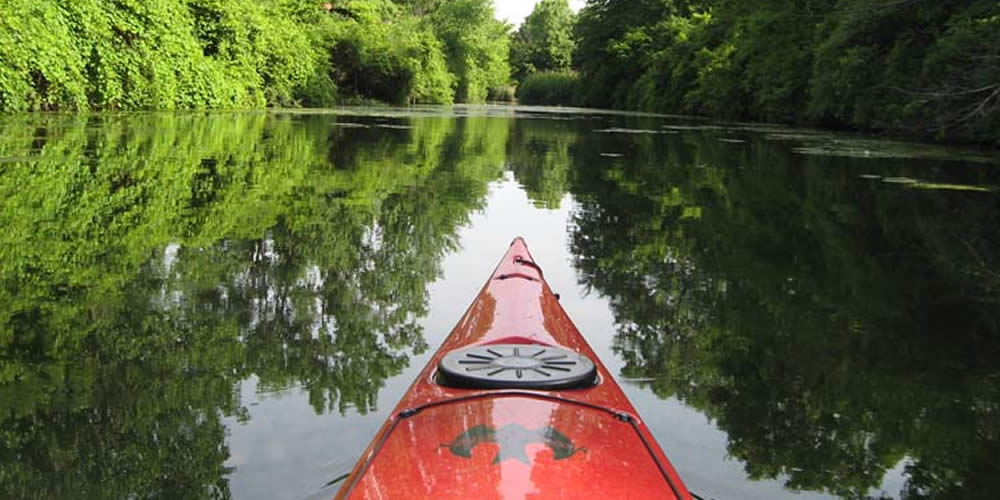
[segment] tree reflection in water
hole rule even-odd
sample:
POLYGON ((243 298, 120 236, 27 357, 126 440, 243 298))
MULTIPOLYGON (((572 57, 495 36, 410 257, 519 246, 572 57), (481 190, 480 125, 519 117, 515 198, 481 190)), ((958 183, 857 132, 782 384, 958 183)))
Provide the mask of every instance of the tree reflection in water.
POLYGON ((489 181, 500 176, 507 124, 503 121, 432 119, 414 120, 413 127, 367 137, 363 128, 337 127, 334 117, 254 114, 35 117, 32 128, 15 119, 0 122, 0 157, 19 159, 0 173, 0 228, 0 422, 0 496, 7 498, 228 497, 224 415, 248 418, 238 394, 239 382, 254 373, 265 388, 303 387, 316 411, 368 411, 382 385, 428 347, 416 319, 427 312, 426 285, 440 274, 439 258, 455 246, 455 230, 482 204, 489 181))
MULTIPOLYGON (((866 497, 896 463, 908 457, 903 498, 982 498, 999 485, 995 457, 1000 455, 1000 301, 998 197, 994 194, 908 189, 859 178, 872 165, 863 161, 792 155, 756 139, 734 156, 712 133, 657 141, 634 140, 631 162, 593 161, 610 143, 581 142, 572 188, 582 204, 573 221, 572 249, 586 285, 609 297, 619 327, 615 349, 627 361, 623 376, 649 378, 657 396, 678 398, 708 415, 727 433, 729 454, 743 461, 750 478, 785 478, 792 489, 823 490, 848 498, 866 497)), ((919 170, 921 175, 958 175, 947 162, 879 164, 887 171, 919 170)), ((971 169, 983 176, 997 185, 996 170, 971 169)))
POLYGON ((225 417, 250 418, 238 391, 242 381, 254 375, 265 390, 301 387, 317 414, 371 411, 380 387, 428 347, 417 320, 428 311, 427 285, 440 275, 440 259, 457 245, 457 231, 484 203, 489 185, 507 165, 538 208, 557 208, 569 191, 576 200, 569 242, 584 284, 609 298, 618 326, 615 351, 626 361, 624 376, 648 378, 655 394, 679 399, 712 418, 728 436, 728 449, 752 478, 780 478, 795 489, 828 491, 847 498, 866 497, 898 461, 907 460, 905 498, 981 498, 998 487, 994 457, 1000 456, 1000 276, 997 193, 941 187, 1000 185, 995 170, 946 161, 804 156, 762 134, 686 125, 669 129, 656 119, 559 114, 562 120, 417 116, 354 116, 235 113, 8 117, 0 118, 0 455, 0 497, 16 498, 91 497, 229 497, 225 417), (872 170, 886 180, 919 177, 930 183, 870 181, 872 170))

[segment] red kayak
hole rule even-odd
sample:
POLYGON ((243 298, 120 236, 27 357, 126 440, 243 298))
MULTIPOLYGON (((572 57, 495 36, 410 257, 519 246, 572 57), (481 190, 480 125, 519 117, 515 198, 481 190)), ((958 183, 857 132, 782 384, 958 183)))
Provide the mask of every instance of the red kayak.
POLYGON ((393 411, 338 492, 336 499, 476 499, 570 498, 691 499, 691 495, 629 401, 562 308, 521 238, 516 239, 468 310, 393 411))

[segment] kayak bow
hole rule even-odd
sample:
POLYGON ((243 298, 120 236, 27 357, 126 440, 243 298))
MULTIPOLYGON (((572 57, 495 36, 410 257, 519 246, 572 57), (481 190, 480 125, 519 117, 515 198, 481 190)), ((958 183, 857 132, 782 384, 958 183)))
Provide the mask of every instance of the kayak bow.
POLYGON ((682 481, 605 366, 597 358, 559 303, 521 238, 516 238, 477 297, 391 414, 337 494, 336 499, 455 498, 571 498, 692 499, 682 481))

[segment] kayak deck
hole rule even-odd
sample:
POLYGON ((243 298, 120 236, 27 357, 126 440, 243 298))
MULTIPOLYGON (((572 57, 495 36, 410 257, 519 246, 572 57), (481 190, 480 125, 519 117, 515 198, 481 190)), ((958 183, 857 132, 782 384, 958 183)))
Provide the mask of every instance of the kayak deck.
POLYGON ((336 498, 476 498, 493 499, 532 498, 612 498, 687 499, 691 497, 666 457, 604 365, 600 362, 552 293, 522 240, 516 239, 461 320, 407 392, 364 454, 336 498), (568 371, 569 359, 576 355, 593 362, 593 372, 569 388, 537 389, 525 384, 522 370, 541 380, 568 371), (465 365, 440 363, 451 351, 476 345, 505 359, 477 361, 475 352, 465 365), (478 375, 465 384, 442 376, 439 366, 478 375), (484 373, 508 378, 510 388, 494 388, 482 388, 484 373), (525 347, 515 356, 498 348, 512 345, 525 347), (572 351, 568 357, 545 355, 550 348, 554 352, 572 351), (534 359, 548 359, 543 367, 534 359))

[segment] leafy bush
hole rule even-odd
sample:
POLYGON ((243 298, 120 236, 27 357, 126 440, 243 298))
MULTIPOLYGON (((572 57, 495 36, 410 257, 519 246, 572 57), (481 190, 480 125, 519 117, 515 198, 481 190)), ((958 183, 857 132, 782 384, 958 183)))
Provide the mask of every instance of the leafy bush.
MULTIPOLYGON (((700 83, 718 80, 723 68, 728 68, 728 51, 711 48, 719 45, 719 40, 712 37, 713 18, 709 15, 694 14, 690 17, 672 16, 650 29, 653 38, 667 44, 649 56, 649 67, 638 79, 634 88, 629 91, 626 103, 628 107, 639 109, 660 110, 698 114, 706 113, 703 104, 697 94, 701 87, 700 83)), ((730 101, 724 97, 721 101, 730 101)))
POLYGON ((572 72, 539 72, 528 76, 517 90, 517 97, 519 102, 525 104, 573 105, 579 78, 577 74, 572 72))
POLYGON ((440 4, 429 16, 437 35, 443 45, 449 70, 455 77, 455 95, 457 100, 464 102, 483 102, 487 97, 487 89, 510 84, 509 47, 509 26, 495 19, 492 0, 450 0, 440 4))
POLYGON ((327 4, 306 0, 118 0, 111 2, 101 0, 5 0, 0 21, 0 111, 214 108, 246 108, 302 105, 325 106, 344 101, 373 100, 396 103, 450 103, 456 98, 476 102, 486 99, 488 89, 509 85, 508 26, 494 19, 490 0, 464 0, 449 2, 425 15, 414 6, 389 0, 356 0, 327 4))
POLYGON ((4 13, 0 18, 0 102, 0 109, 15 111, 41 109, 53 109, 65 107, 86 108, 88 91, 85 73, 85 62, 74 43, 74 28, 66 18, 65 13, 52 3, 27 0, 10 0, 5 2, 4 13))
POLYGON ((528 75, 537 71, 569 71, 575 46, 572 34, 574 15, 567 0, 542 0, 534 6, 532 11, 524 20, 521 26, 513 35, 510 47, 510 60, 515 80, 521 81, 528 75))
POLYGON ((275 2, 242 2, 231 0, 123 0, 116 2, 77 0, 71 2, 8 0, 0 26, 0 57, 5 63, 0 70, 0 108, 7 110, 179 108, 208 107, 252 107, 293 104, 295 92, 315 70, 315 59, 307 32, 298 28, 288 16, 281 15, 275 2))
POLYGON ((348 21, 330 23, 324 27, 323 45, 328 48, 329 71, 341 91, 358 97, 399 104, 422 103, 452 103, 454 78, 448 71, 442 45, 426 22, 417 18, 404 16, 394 3, 368 3, 371 10, 362 11, 360 22, 348 21))
POLYGON ((627 108, 672 113, 693 113, 717 117, 815 124, 853 129, 887 131, 947 140, 995 143, 1000 135, 1000 27, 1000 11, 995 0, 969 0, 965 2, 873 2, 869 0, 775 0, 767 2, 664 2, 656 0, 636 0, 632 2, 590 2, 577 15, 574 63, 586 85, 580 87, 577 102, 590 106, 627 108))

